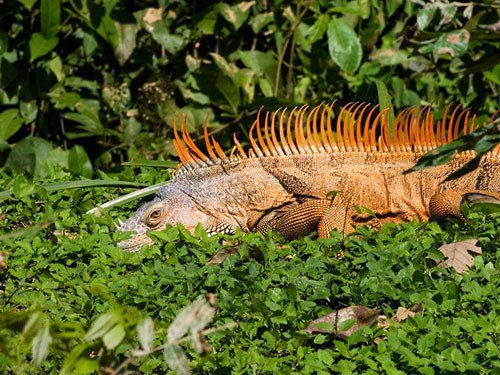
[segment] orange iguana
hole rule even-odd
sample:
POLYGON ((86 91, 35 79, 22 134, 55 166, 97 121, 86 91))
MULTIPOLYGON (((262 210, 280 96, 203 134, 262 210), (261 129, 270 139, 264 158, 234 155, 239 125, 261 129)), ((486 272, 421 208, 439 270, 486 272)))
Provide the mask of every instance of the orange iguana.
POLYGON ((120 231, 135 231, 133 238, 120 242, 120 246, 129 252, 139 250, 142 244, 152 243, 146 232, 165 228, 167 224, 181 223, 192 232, 199 223, 210 235, 217 232, 232 233, 239 227, 244 231, 261 231, 276 230, 289 239, 317 231, 320 237, 328 236, 332 228, 347 232, 352 231, 352 225, 361 224, 377 227, 384 223, 453 217, 462 218, 459 205, 465 199, 500 203, 500 147, 482 157, 477 169, 450 181, 446 178, 474 158, 474 152, 468 151, 456 154, 448 164, 404 174, 424 153, 475 129, 475 116, 471 116, 469 111, 456 108, 447 119, 448 107, 441 121, 435 123, 430 108, 408 108, 397 116, 390 132, 388 109, 378 112, 376 108, 364 103, 351 103, 342 108, 334 122, 332 105, 319 105, 309 111, 307 106, 289 111, 285 109, 265 114, 263 122, 259 114, 249 133, 250 149, 246 152, 235 137, 233 152, 228 157, 214 139, 209 137, 205 123, 206 154, 200 150, 189 135, 181 118, 181 135, 175 131, 174 145, 181 161, 174 177, 158 190, 154 200, 140 207, 135 215, 119 226, 120 231), (358 206, 367 208, 364 213, 357 210, 358 206), (337 192, 332 200, 328 192, 337 192))

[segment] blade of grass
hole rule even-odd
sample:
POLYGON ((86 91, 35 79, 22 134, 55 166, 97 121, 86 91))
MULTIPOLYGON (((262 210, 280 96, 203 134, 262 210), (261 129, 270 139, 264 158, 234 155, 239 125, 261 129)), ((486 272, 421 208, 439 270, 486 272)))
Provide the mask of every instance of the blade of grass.
MULTIPOLYGON (((143 187, 148 185, 132 182, 124 181, 102 180, 79 180, 75 181, 69 181, 53 183, 45 184, 40 186, 49 192, 59 190, 79 188, 98 187, 108 186, 123 187, 143 187)), ((12 189, 7 190, 0 192, 0 201, 10 198, 13 193, 12 189)))
POLYGON ((100 210, 109 208, 118 205, 126 203, 152 194, 156 192, 159 188, 165 184, 164 181, 163 183, 159 183, 145 188, 125 195, 104 203, 88 211, 87 214, 92 214, 99 215, 100 210))

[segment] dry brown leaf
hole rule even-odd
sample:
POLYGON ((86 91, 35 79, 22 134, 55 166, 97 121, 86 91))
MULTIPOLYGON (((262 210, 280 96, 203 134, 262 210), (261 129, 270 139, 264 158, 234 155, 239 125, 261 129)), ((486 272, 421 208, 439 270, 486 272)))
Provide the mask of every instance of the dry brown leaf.
POLYGON ((3 253, 0 253, 0 268, 5 268, 6 266, 5 257, 3 253))
POLYGON ((416 314, 415 312, 411 311, 412 310, 400 306, 397 310, 395 316, 394 314, 393 320, 397 322, 401 322, 407 319, 408 318, 413 318, 416 314))
POLYGON ((162 19, 162 14, 163 10, 160 8, 147 8, 147 10, 143 18, 144 22, 151 25, 152 24, 162 19))
MULTIPOLYGON (((394 316, 390 319, 394 322, 399 323, 411 317, 412 318, 418 314, 422 314, 424 309, 422 303, 418 303, 409 309, 399 306, 394 316)), ((377 322, 377 327, 382 329, 385 333, 388 331, 391 325, 390 320, 384 315, 379 315, 377 322)), ((378 337, 373 341, 377 344, 382 341, 386 340, 386 337, 378 337)))
POLYGON ((208 264, 213 264, 217 265, 222 264, 227 257, 233 254, 238 254, 238 247, 234 246, 233 247, 229 247, 223 248, 216 253, 208 262, 208 264))
POLYGON ((439 249, 445 257, 445 259, 437 265, 444 267, 453 267, 457 273, 462 273, 468 270, 469 267, 473 264, 474 258, 473 254, 478 255, 482 254, 482 249, 476 245, 477 241, 476 239, 468 239, 466 240, 443 245, 439 249))
POLYGON ((312 321, 306 329, 305 332, 309 333, 313 333, 317 332, 322 333, 333 333, 342 338, 347 338, 363 326, 370 326, 378 319, 380 311, 379 309, 372 309, 362 306, 352 306, 338 310, 312 321), (353 318, 356 322, 349 328, 347 330, 339 331, 341 324, 353 318), (330 329, 324 326, 326 325, 332 327, 330 329))
MULTIPOLYGON (((230 245, 223 248, 216 253, 206 264, 213 264, 217 265, 222 264, 227 257, 234 254, 238 254, 241 244, 235 245, 230 245)), ((248 257, 249 257, 258 261, 262 261, 264 258, 262 251, 255 247, 255 248, 251 247, 248 251, 248 257)))

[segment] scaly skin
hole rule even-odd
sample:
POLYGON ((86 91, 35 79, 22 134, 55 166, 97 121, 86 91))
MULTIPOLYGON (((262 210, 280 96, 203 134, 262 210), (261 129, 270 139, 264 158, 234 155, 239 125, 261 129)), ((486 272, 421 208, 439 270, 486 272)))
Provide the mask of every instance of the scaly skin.
MULTIPOLYGON (((120 230, 136 232, 132 238, 121 242, 119 246, 128 251, 138 251, 141 246, 152 242, 146 233, 151 230, 160 230, 169 225, 181 223, 192 233, 199 223, 210 235, 217 232, 234 233, 237 227, 245 231, 258 231, 277 230, 289 239, 316 231, 324 238, 333 228, 347 233, 352 230, 352 225, 366 224, 376 228, 385 223, 434 218, 461 217, 459 206, 467 193, 474 193, 477 201, 489 199, 500 203, 500 153, 496 151, 482 158, 477 169, 455 180, 445 181, 447 177, 474 157, 472 152, 459 153, 448 164, 407 174, 402 173, 413 166, 424 151, 445 142, 444 136, 431 144, 414 139, 393 141, 388 138, 360 145, 354 131, 342 127, 351 124, 354 118, 360 125, 366 123, 372 131, 384 131, 384 126, 356 114, 353 107, 346 110, 351 116, 338 122, 336 146, 318 140, 327 138, 333 132, 327 128, 328 114, 321 113, 321 125, 308 119, 305 125, 308 135, 304 136, 302 128, 304 112, 297 113, 294 139, 288 138, 283 118, 279 121, 283 126, 280 142, 274 139, 274 125, 266 122, 263 136, 256 120, 258 142, 250 135, 253 151, 244 153, 237 142, 239 156, 229 159, 218 150, 217 144, 206 139, 209 157, 200 152, 184 130, 181 139, 176 133, 176 146, 182 162, 181 167, 171 180, 159 189, 154 200, 141 207, 134 216, 121 225, 120 230), (333 199, 328 197, 328 192, 339 192, 333 199), (359 213, 358 206, 369 209, 359 213)), ((418 125, 416 112, 400 123, 426 130, 429 124, 418 125)), ((319 116, 319 106, 310 112, 319 116)), ((402 135, 409 128, 397 129, 402 135)))

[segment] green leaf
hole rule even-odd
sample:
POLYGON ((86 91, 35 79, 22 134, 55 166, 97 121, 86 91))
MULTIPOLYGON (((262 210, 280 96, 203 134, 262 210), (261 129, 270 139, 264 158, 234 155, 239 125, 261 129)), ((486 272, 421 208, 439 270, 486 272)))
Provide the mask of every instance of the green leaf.
POLYGON ((252 102, 254 97, 255 91, 254 78, 254 74, 251 70, 245 69, 240 69, 237 73, 232 79, 236 86, 240 88, 244 94, 248 102, 252 102))
POLYGON ((51 59, 49 63, 49 67, 52 72, 56 77, 58 82, 64 81, 65 75, 63 63, 59 55, 55 55, 53 59, 51 59))
POLYGON ((311 84, 311 79, 308 77, 303 77, 303 78, 299 80, 293 89, 294 96, 293 96, 295 101, 300 103, 302 102, 306 102, 306 98, 308 93, 308 90, 311 84))
POLYGON ((374 51, 370 54, 370 59, 379 62, 383 66, 387 66, 398 65, 400 64, 405 66, 408 62, 408 51, 402 50, 395 48, 382 48, 374 51))
POLYGON ((79 375, 96 374, 99 369, 99 359, 79 358, 74 368, 74 372, 71 374, 79 375))
POLYGON ((44 37, 48 39, 57 35, 60 26, 61 8, 61 0, 41 0, 40 11, 40 16, 41 30, 44 37))
POLYGON ((20 129, 24 121, 19 115, 18 109, 12 108, 4 111, 0 113, 0 141, 6 141, 20 129))
POLYGON ((44 162, 47 158, 49 154, 54 148, 52 144, 41 138, 37 137, 28 136, 16 144, 9 154, 6 161, 5 166, 17 170, 23 170, 32 175, 38 173, 44 162))
POLYGON ((307 33, 307 41, 310 43, 314 43, 323 37, 323 36, 326 32, 328 28, 329 22, 329 16, 325 14, 321 14, 316 20, 314 24, 310 27, 307 33))
POLYGON ((126 334, 124 327, 120 324, 117 324, 107 332, 104 335, 102 339, 104 344, 107 349, 111 350, 113 349, 121 343, 124 338, 126 334))
POLYGON ((319 360, 325 364, 325 365, 330 366, 333 364, 334 360, 330 350, 320 349, 319 349, 317 353, 318 357, 319 360))
POLYGON ((233 113, 238 113, 238 108, 241 102, 240 99, 240 93, 238 88, 229 77, 223 74, 219 74, 216 79, 215 85, 220 92, 229 104, 233 113))
POLYGON ((246 2, 241 2, 232 6, 227 5, 229 4, 221 3, 219 5, 219 11, 222 16, 237 30, 242 26, 248 17, 250 9, 255 3, 255 1, 248 1, 246 2))
POLYGON ((105 130, 97 115, 90 111, 86 111, 83 113, 79 113, 71 112, 62 114, 64 119, 65 118, 79 123, 83 125, 83 129, 89 133, 93 135, 100 135, 105 134, 105 130))
POLYGON ((55 90, 47 95, 51 98, 51 101, 56 109, 62 109, 69 108, 70 110, 74 110, 77 104, 80 102, 81 98, 79 94, 75 92, 68 92, 60 90, 55 90))
POLYGON ((33 312, 29 317, 23 328, 22 333, 25 337, 31 335, 32 331, 37 327, 37 323, 41 320, 42 315, 38 312, 33 312))
POLYGON ((154 337, 154 322, 150 317, 146 317, 142 323, 137 326, 138 336, 138 340, 143 350, 149 353, 151 350, 154 337))
POLYGON ((138 28, 137 24, 122 24, 115 21, 115 26, 117 31, 118 37, 118 44, 115 50, 115 55, 120 65, 123 65, 129 58, 132 54, 136 46, 136 39, 138 28))
POLYGON ((421 53, 427 53, 432 52, 434 60, 444 57, 449 58, 459 57, 463 55, 467 52, 470 39, 470 32, 464 28, 447 33, 443 33, 436 41, 436 42, 421 48, 421 53))
POLYGON ((38 367, 48 355, 49 345, 51 344, 52 340, 50 333, 48 324, 46 324, 40 328, 35 336, 32 341, 32 355, 33 361, 38 367))
POLYGON ((378 80, 374 80, 377 90, 379 101, 379 110, 381 111, 390 108, 389 113, 389 128, 391 132, 394 124, 394 118, 395 120, 393 105, 392 107, 392 102, 391 97, 388 92, 386 85, 382 81, 378 80))
POLYGON ((433 4, 427 4, 427 5, 419 9, 417 13, 417 23, 419 30, 424 30, 429 25, 432 20, 437 9, 437 7, 433 4))
POLYGON ((29 123, 33 122, 36 118, 38 111, 37 102, 33 100, 28 102, 22 101, 20 104, 20 114, 24 120, 25 123, 29 123))
POLYGON ((186 357, 181 347, 175 343, 171 345, 167 345, 164 350, 164 358, 170 368, 174 371, 179 375, 189 375, 190 373, 189 365, 186 357))
POLYGON ((200 299, 195 301, 190 305, 183 309, 169 327, 167 334, 168 343, 174 343, 181 339, 190 329, 193 335, 195 335, 207 325, 212 319, 216 310, 209 302, 204 299, 200 299))
POLYGON ((76 366, 77 361, 79 360, 81 355, 88 349, 88 343, 81 343, 73 348, 69 354, 64 358, 64 361, 59 373, 59 375, 69 375, 73 374, 76 366))
POLYGON ((273 82, 275 78, 278 64, 276 59, 271 52, 251 51, 239 51, 238 54, 241 60, 246 67, 251 69, 259 76, 263 75, 267 78, 269 82, 273 82))
POLYGON ((495 84, 500 85, 500 64, 497 64, 491 71, 487 71, 483 72, 484 77, 488 79, 490 81, 495 84))
POLYGON ((263 28, 269 24, 274 21, 274 13, 273 12, 269 12, 265 13, 259 13, 250 19, 250 24, 253 32, 256 34, 260 33, 263 28))
MULTIPOLYGON (((115 24, 114 20, 111 18, 110 13, 112 9, 103 9, 103 6, 92 6, 91 16, 92 24, 96 29, 100 36, 101 36, 112 46, 113 50, 116 50, 118 43, 118 33, 115 24)), ((107 2, 109 4, 108 8, 111 7, 113 2, 107 2)))
POLYGON ((42 34, 38 33, 33 33, 29 42, 30 56, 30 63, 37 59, 37 58, 41 57, 45 55, 51 51, 57 46, 59 39, 56 37, 45 38, 42 34))
POLYGON ((32 11, 31 10, 36 2, 38 1, 36 0, 17 0, 22 4, 23 4, 28 11, 32 11))
POLYGON ((115 312, 108 312, 98 317, 92 324, 90 328, 84 337, 85 340, 90 341, 103 336, 109 331, 116 325, 118 324, 119 320, 119 315, 115 312))
POLYGON ((339 323, 337 329, 340 332, 346 331, 353 327, 356 323, 357 325, 357 321, 355 318, 351 318, 349 319, 348 319, 339 323))
POLYGON ((351 74, 357 70, 361 62, 362 54, 362 49, 361 44, 357 35, 348 22, 343 18, 334 18, 329 22, 327 31, 328 39, 328 46, 330 55, 334 62, 344 71, 351 74))
POLYGON ((265 97, 272 97, 274 94, 272 86, 273 88, 273 86, 271 82, 267 79, 263 78, 260 78, 258 81, 260 89, 265 97))
POLYGON ((93 174, 93 167, 91 162, 85 150, 82 146, 76 145, 70 150, 68 157, 68 168, 70 172, 77 175, 81 175, 88 178, 91 178, 93 174))
POLYGON ((170 54, 174 55, 178 53, 184 47, 187 40, 181 36, 175 34, 171 34, 167 27, 160 21, 154 23, 150 29, 149 29, 155 41, 165 48, 170 54))
POLYGON ((8 38, 6 33, 2 30, 0 30, 0 56, 2 56, 8 49, 8 38))

